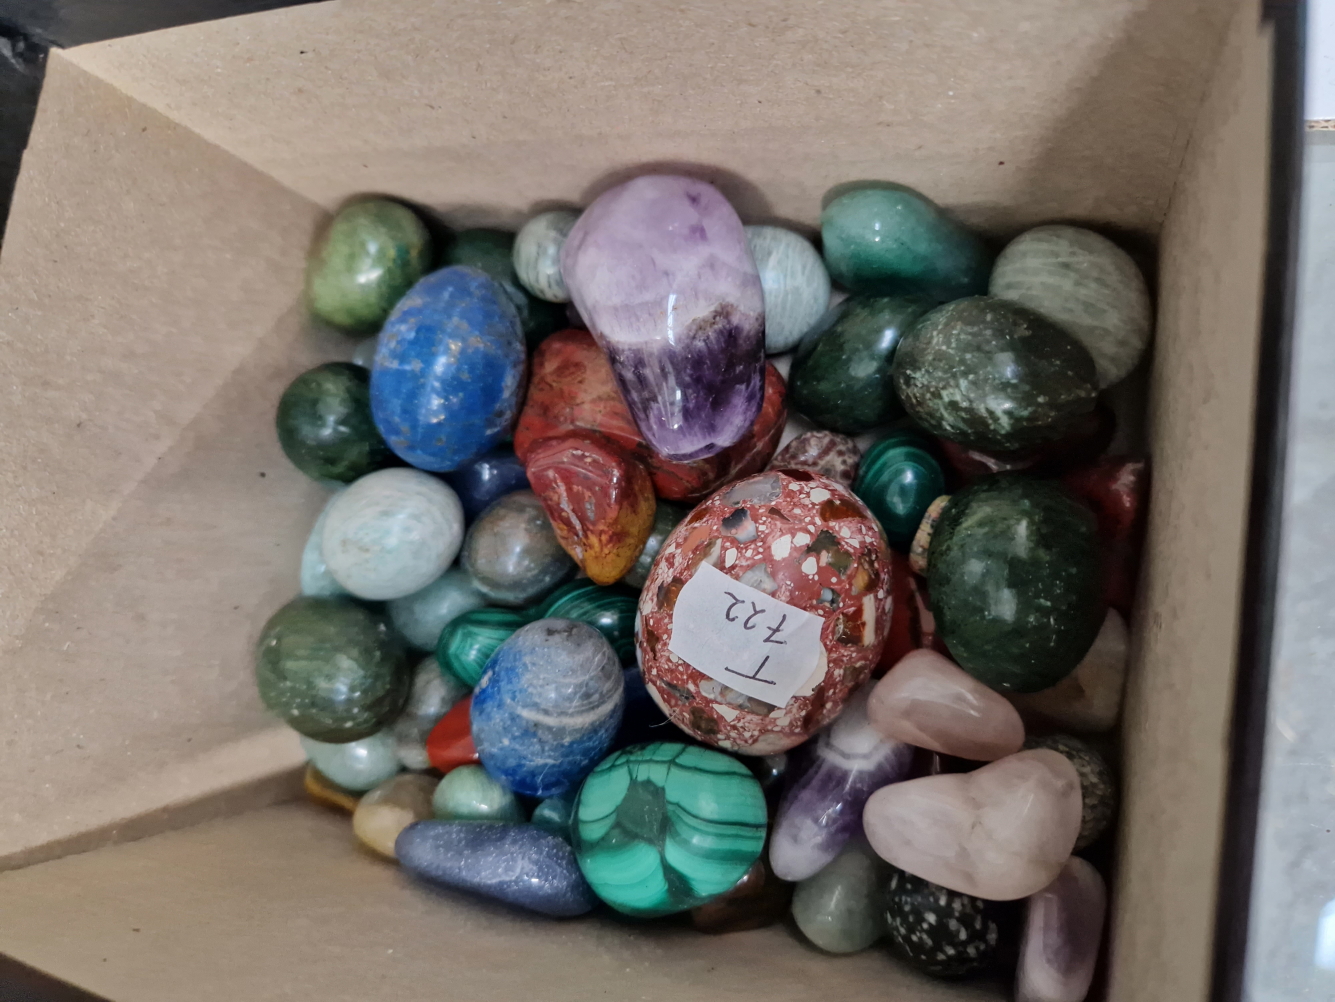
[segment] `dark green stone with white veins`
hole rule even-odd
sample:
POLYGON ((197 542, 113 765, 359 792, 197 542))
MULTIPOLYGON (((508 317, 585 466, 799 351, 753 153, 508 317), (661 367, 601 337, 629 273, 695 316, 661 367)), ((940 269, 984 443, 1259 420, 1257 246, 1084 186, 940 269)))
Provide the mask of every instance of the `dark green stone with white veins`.
POLYGON ((298 376, 287 388, 280 399, 276 419, 279 441, 286 455, 300 471, 314 479, 349 483, 366 474, 399 462, 376 427, 371 414, 368 370, 351 362, 333 362, 316 367, 298 376))
POLYGON ((1082 820, 1080 832, 1074 848, 1078 851, 1092 844, 1107 830, 1116 812, 1118 792, 1114 773, 1106 759, 1088 743, 1072 736, 1063 734, 1055 734, 1042 737, 1030 737, 1023 746, 1027 749, 1048 749, 1056 751, 1066 757, 1076 770, 1080 780, 1082 800, 1082 820))
POLYGON ((1056 684, 1071 672, 1089 650, 1106 615, 1101 596, 1100 552, 1093 513, 1055 484, 1010 474, 985 477, 950 497, 933 531, 928 552, 927 580, 938 633, 961 668, 993 688, 1013 692, 1036 692, 1056 684))
POLYGON ((1098 389, 1096 366, 1088 350, 1062 328, 1018 303, 984 296, 954 301, 931 311, 907 331, 894 357, 894 384, 905 409, 928 431, 971 448, 1007 452, 1031 447, 1064 437, 1095 406, 1098 389))
POLYGON ((960 978, 986 970, 996 957, 1001 939, 1001 924, 1008 913, 1004 905, 953 891, 894 868, 885 893, 886 921, 890 940, 897 954, 917 969, 938 977, 960 978))

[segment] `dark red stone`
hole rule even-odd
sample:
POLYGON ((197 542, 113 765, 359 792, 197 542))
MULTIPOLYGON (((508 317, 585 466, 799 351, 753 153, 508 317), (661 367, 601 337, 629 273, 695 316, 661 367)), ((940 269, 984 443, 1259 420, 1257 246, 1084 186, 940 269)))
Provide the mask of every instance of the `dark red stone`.
POLYGON ((928 600, 925 580, 911 571, 908 555, 891 550, 890 573, 891 611, 889 631, 882 658, 873 672, 873 677, 880 678, 913 649, 930 648, 948 656, 948 651, 935 633, 935 625, 928 600))
POLYGON ((426 753, 431 766, 443 773, 447 773, 458 766, 481 763, 471 736, 471 696, 460 701, 446 713, 428 735, 426 742, 426 753))
POLYGON ((1093 463, 1067 473, 1059 480, 1067 489, 1095 512, 1104 553, 1104 596, 1106 603, 1127 618, 1131 613, 1144 538, 1150 479, 1148 464, 1145 460, 1125 457, 1106 457, 1093 463))
POLYGON ((1093 461, 1107 449, 1115 433, 1116 420, 1111 408, 1101 404, 1083 418, 1072 432, 1058 441, 1013 453, 989 453, 969 448, 942 438, 937 438, 952 492, 981 476, 1003 472, 1021 472, 1041 476, 1056 476, 1070 469, 1093 461))
POLYGON ((698 931, 713 934, 718 934, 756 929, 775 924, 786 917, 791 901, 794 884, 779 880, 770 867, 766 850, 731 890, 707 903, 690 910, 691 922, 698 931))

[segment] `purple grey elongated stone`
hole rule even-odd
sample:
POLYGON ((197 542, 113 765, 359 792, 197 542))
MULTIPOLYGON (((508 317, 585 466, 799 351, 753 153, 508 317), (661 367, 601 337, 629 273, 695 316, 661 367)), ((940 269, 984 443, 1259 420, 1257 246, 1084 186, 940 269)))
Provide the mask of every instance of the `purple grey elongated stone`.
POLYGON ((1051 884, 1028 899, 1016 984, 1016 1002, 1083 1002, 1091 986, 1101 942, 1107 902, 1106 888, 1102 877, 1094 867, 1083 859, 1071 857, 1051 884))
POLYGON ((569 233, 561 252, 561 272, 576 309, 607 354, 621 392, 639 428, 655 451, 674 461, 690 461, 714 455, 743 437, 760 411, 764 381, 764 304, 762 284, 740 219, 722 194, 709 183, 675 175, 646 175, 602 193, 585 211, 569 233))
POLYGON ((908 777, 913 758, 913 746, 881 737, 868 723, 866 707, 872 685, 867 685, 851 697, 842 715, 818 736, 814 762, 781 801, 771 835, 769 859, 776 875, 784 880, 800 881, 810 877, 836 857, 851 836, 861 830, 863 809, 872 792, 908 777))

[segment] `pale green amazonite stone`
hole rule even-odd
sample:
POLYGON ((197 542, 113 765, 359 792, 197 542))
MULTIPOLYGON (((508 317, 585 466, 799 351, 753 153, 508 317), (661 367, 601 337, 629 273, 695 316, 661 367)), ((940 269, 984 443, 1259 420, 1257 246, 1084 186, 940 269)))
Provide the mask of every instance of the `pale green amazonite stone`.
POLYGON ((570 210, 554 210, 542 213, 529 220, 518 233, 513 248, 513 266, 520 283, 533 295, 552 303, 565 303, 571 300, 560 270, 560 252, 569 233, 579 216, 578 212, 570 210))
POLYGON ((890 867, 877 857, 863 837, 859 836, 850 841, 837 857, 815 874, 797 884, 792 901, 792 914, 800 930, 814 945, 833 953, 852 953, 866 949, 882 937, 886 931, 882 892, 890 867))
POLYGON ((789 352, 829 307, 831 282, 821 256, 808 240, 793 231, 773 226, 746 226, 747 242, 761 279, 765 313, 765 348, 767 355, 789 352))
POLYGON ((457 566, 447 571, 433 583, 418 591, 387 603, 390 617, 395 626, 412 645, 422 650, 435 651, 444 627, 465 612, 487 605, 487 600, 476 587, 468 573, 457 566))
POLYGON ((480 765, 465 765, 454 769, 442 779, 433 796, 433 807, 436 818, 443 820, 466 820, 524 822, 523 812, 515 796, 510 790, 490 776, 480 765))
POLYGON ((316 597, 347 597, 350 593, 337 582, 329 571, 323 556, 322 541, 323 530, 330 507, 344 488, 340 487, 328 500, 313 526, 304 547, 301 560, 300 575, 301 595, 316 597))
POLYGON ((395 750, 394 742, 388 731, 383 731, 369 737, 353 742, 333 744, 322 742, 303 736, 300 740, 309 760, 327 779, 348 790, 360 792, 370 790, 397 774, 402 767, 395 750))

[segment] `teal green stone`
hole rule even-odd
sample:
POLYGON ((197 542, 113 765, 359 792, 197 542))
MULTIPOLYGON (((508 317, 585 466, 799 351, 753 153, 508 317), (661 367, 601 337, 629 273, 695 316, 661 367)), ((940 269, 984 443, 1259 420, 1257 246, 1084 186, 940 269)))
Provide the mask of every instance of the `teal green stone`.
POLYGON ((430 268, 431 239, 424 225, 410 208, 388 199, 369 199, 346 206, 336 216, 311 253, 306 272, 306 291, 310 311, 319 319, 346 332, 374 334, 403 295, 430 268))
POLYGON ((574 808, 574 793, 566 793, 543 800, 534 809, 531 822, 534 826, 557 835, 566 841, 570 841, 570 831, 574 808))
POLYGON ((633 916, 652 917, 688 910, 730 891, 758 858, 765 842, 767 813, 763 790, 747 768, 738 760, 717 751, 674 743, 662 742, 622 750, 601 762, 583 783, 576 803, 572 839, 581 870, 596 894, 614 909, 633 916))
POLYGON ((580 579, 561 586, 540 606, 535 618, 560 618, 574 620, 593 626, 608 640, 617 656, 623 664, 635 661, 635 642, 634 631, 638 600, 634 592, 616 585, 600 586, 587 579, 580 579))
POLYGON ((491 607, 486 607, 465 612, 451 620, 441 632, 436 650, 437 660, 443 670, 448 671, 469 687, 475 686, 482 675, 487 662, 496 649, 515 632, 534 618, 529 612, 491 607))
POLYGON ((437 786, 433 795, 432 804, 435 817, 442 820, 458 820, 520 822, 524 821, 523 811, 514 793, 487 773, 480 765, 463 765, 448 772, 437 786))
POLYGON ((667 538, 680 522, 688 515, 691 508, 659 500, 656 507, 654 520, 649 537, 631 569, 620 579, 622 583, 636 590, 642 589, 652 568, 653 563, 667 538))
POLYGON ((821 214, 822 253, 832 278, 851 292, 879 295, 926 295, 939 303, 987 291, 992 256, 980 238, 945 214, 934 202, 912 189, 890 182, 844 192, 830 201, 821 214))
POLYGON ((1095 407, 1098 390, 1096 367, 1088 350, 1060 326, 1016 302, 980 296, 949 303, 926 314, 905 335, 894 360, 894 384, 905 409, 928 431, 971 448, 1005 452, 1029 448, 1064 437, 1095 407))
POLYGON ((393 738, 386 730, 357 741, 332 744, 321 742, 304 736, 299 740, 310 762, 327 779, 347 790, 361 793, 375 788, 401 771, 402 765, 396 753, 393 738))
POLYGON ((904 411, 893 385, 892 366, 896 351, 907 329, 931 308, 931 301, 920 298, 853 296, 832 310, 801 340, 791 366, 788 387, 790 403, 822 428, 851 435, 863 433, 902 416, 904 411))
POLYGON ((521 284, 513 262, 513 251, 516 233, 497 229, 477 228, 458 231, 445 251, 443 265, 469 265, 485 272, 502 286, 518 312, 526 343, 530 350, 552 333, 568 326, 565 305, 546 301, 528 292, 521 284))
POLYGON ((290 462, 312 479, 348 483, 378 469, 398 464, 398 460, 377 429, 371 415, 368 370, 349 362, 333 362, 321 365, 302 373, 287 387, 279 401, 276 420, 279 442, 290 462))
POLYGON ((909 430, 899 430, 875 443, 864 455, 853 490, 866 504, 881 525, 891 546, 902 551, 907 551, 927 509, 935 498, 945 493, 945 479, 941 468, 923 437, 909 430))
POLYGON ((1040 691, 1058 683, 1078 665, 1098 634, 1105 612, 1101 596, 1100 554, 1094 513, 1055 484, 1011 474, 984 477, 951 497, 934 528, 928 552, 927 581, 937 632, 960 667, 996 690, 1025 693, 1040 691))
POLYGON ((301 734, 325 743, 351 742, 371 736, 393 721, 406 702, 410 681, 401 642, 382 617, 348 599, 301 596, 281 608, 266 623, 256 648, 256 675, 260 698, 268 709, 301 734))

